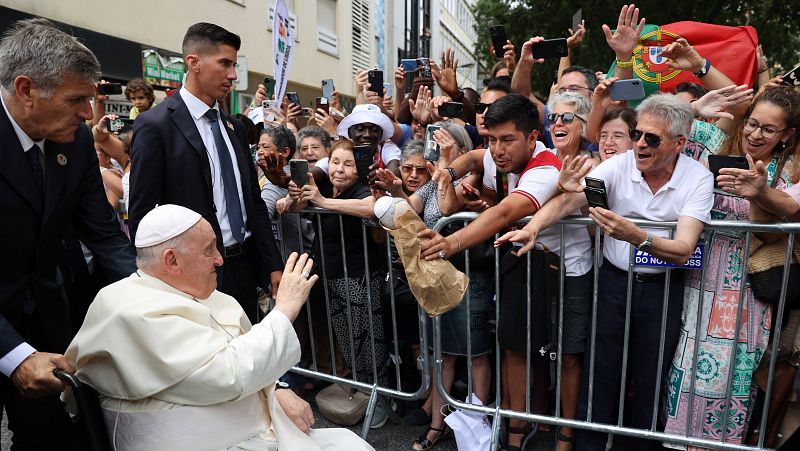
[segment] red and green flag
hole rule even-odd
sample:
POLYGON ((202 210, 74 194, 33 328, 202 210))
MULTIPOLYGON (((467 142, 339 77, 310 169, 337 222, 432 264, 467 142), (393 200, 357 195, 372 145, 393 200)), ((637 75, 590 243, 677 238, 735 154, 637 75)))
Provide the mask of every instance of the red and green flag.
MULTIPOLYGON (((756 48, 758 41, 756 30, 750 26, 726 26, 687 21, 683 21, 660 26, 648 24, 643 29, 638 43, 634 51, 634 76, 642 80, 647 95, 660 91, 671 92, 681 82, 694 82, 702 85, 702 81, 689 71, 675 70, 666 65, 666 59, 658 56, 664 47, 682 37, 695 47, 699 53, 710 61, 712 65, 725 74, 737 85, 752 85, 757 76, 756 48)), ((609 70, 610 74, 615 67, 615 62, 609 70)))

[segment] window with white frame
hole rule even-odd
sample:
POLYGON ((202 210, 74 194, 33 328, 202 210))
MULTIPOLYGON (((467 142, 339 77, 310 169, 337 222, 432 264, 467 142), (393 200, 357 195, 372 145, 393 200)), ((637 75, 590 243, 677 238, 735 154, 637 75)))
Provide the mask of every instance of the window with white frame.
POLYGON ((338 37, 336 24, 337 20, 337 0, 317 0, 317 47, 320 51, 330 54, 334 56, 338 56, 338 37))

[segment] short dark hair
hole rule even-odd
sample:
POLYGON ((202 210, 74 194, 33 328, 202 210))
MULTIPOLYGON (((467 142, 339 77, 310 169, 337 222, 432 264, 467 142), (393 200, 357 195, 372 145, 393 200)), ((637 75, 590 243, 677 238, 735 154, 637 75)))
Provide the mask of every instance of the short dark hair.
POLYGON ((131 95, 136 92, 140 92, 146 96, 150 102, 151 106, 155 100, 154 91, 152 87, 142 79, 137 78, 132 80, 127 83, 125 91, 125 95, 126 99, 130 101, 131 95))
POLYGON ((289 148, 289 155, 292 155, 296 150, 296 139, 293 133, 284 126, 274 126, 270 127, 265 127, 261 134, 270 136, 274 145, 282 152, 285 148, 289 148))
POLYGON ((241 45, 241 38, 237 35, 215 24, 200 22, 189 27, 184 37, 182 45, 182 52, 184 57, 191 53, 207 51, 209 47, 213 46, 215 47, 221 44, 232 46, 238 51, 241 45))
POLYGON ((599 83, 597 76, 591 70, 579 65, 572 65, 563 70, 561 75, 562 77, 567 74, 573 72, 579 72, 585 77, 589 91, 592 93, 599 83))
POLYGON ((538 114, 535 105, 525 96, 518 94, 508 94, 489 105, 484 117, 485 126, 489 128, 512 120, 517 130, 521 131, 527 136, 534 130, 538 128, 538 114))
POLYGON ((677 85, 675 89, 675 94, 679 93, 684 92, 691 94, 695 99, 698 99, 705 95, 708 91, 706 88, 698 84, 690 82, 684 82, 677 85))
POLYGON ((637 125, 637 117, 636 113, 633 109, 629 108, 616 108, 607 111, 602 120, 600 126, 601 127, 612 120, 619 119, 626 123, 629 129, 634 129, 637 125))
POLYGON ((490 79, 484 91, 496 90, 497 91, 501 91, 507 94, 511 93, 510 81, 504 78, 500 77, 495 77, 490 79))

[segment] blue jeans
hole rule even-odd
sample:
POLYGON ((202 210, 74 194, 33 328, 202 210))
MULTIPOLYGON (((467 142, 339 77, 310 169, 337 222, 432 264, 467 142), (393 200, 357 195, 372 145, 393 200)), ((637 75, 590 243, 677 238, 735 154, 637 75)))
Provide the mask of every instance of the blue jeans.
MULTIPOLYGON (((633 282, 628 355, 628 366, 631 382, 634 386, 634 394, 626 410, 630 412, 630 420, 624 425, 640 429, 650 429, 653 416, 653 405, 656 400, 655 386, 659 377, 662 381, 661 387, 679 338, 683 297, 683 278, 680 271, 673 271, 670 283, 662 370, 658 375, 659 350, 665 282, 633 282)), ((592 423, 616 424, 621 380, 626 306, 627 276, 607 268, 610 263, 606 261, 600 270, 597 309, 597 327, 594 357, 595 361, 593 387, 592 423)), ((577 429, 575 433, 575 450, 604 450, 608 434, 577 429)), ((591 356, 587 351, 583 369, 583 377, 577 415, 580 420, 587 420, 589 370, 591 356)), ((641 439, 627 438, 628 450, 645 450, 655 447, 659 443, 641 439)))

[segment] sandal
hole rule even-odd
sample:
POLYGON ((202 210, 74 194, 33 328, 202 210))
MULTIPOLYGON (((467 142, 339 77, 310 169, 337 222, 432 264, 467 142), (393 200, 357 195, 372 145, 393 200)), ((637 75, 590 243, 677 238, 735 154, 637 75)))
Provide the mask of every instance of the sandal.
POLYGON ((570 444, 571 446, 574 445, 574 437, 572 436, 568 436, 564 435, 561 431, 561 427, 559 427, 556 432, 556 441, 559 442, 564 442, 570 444))
POLYGON ((412 450, 419 451, 423 451, 428 450, 432 448, 440 441, 448 435, 452 431, 448 425, 444 423, 441 428, 435 428, 430 426, 427 431, 416 440, 412 446, 412 450), (434 431, 439 432, 438 436, 432 440, 427 438, 430 431, 434 431))
POLYGON ((528 438, 533 436, 537 432, 538 428, 534 428, 534 425, 530 423, 526 423, 524 427, 513 427, 509 425, 506 426, 506 437, 511 434, 518 435, 523 435, 519 446, 511 445, 507 444, 508 442, 508 438, 506 438, 506 446, 502 449, 506 451, 520 451, 526 448, 526 443, 528 438))

